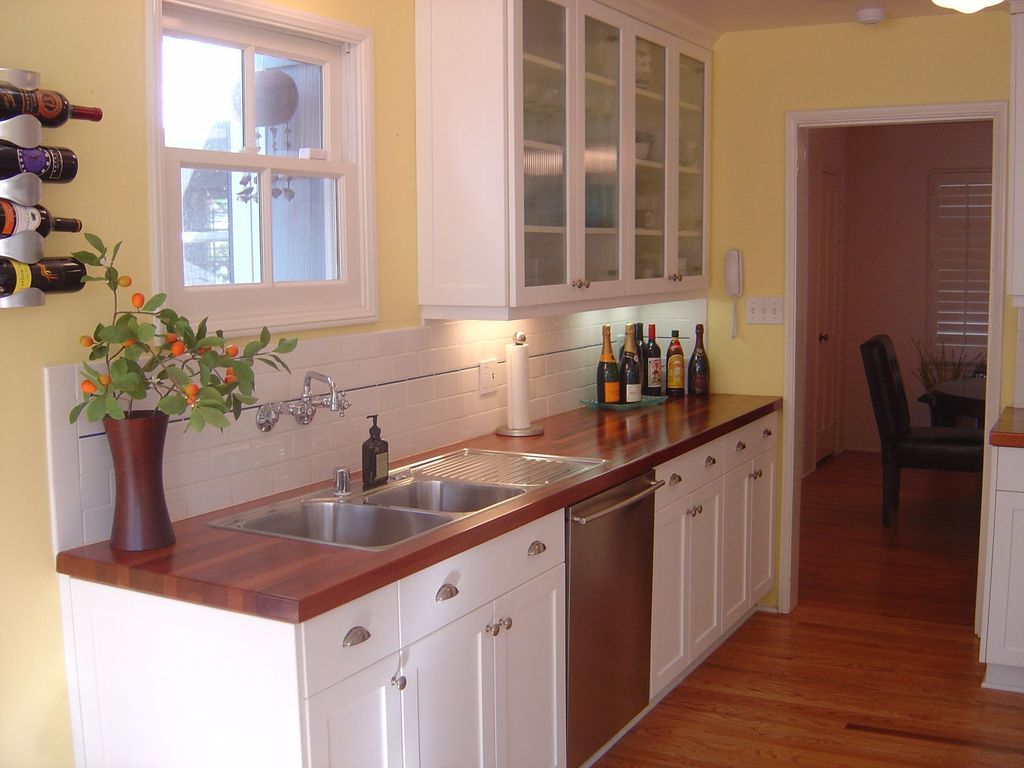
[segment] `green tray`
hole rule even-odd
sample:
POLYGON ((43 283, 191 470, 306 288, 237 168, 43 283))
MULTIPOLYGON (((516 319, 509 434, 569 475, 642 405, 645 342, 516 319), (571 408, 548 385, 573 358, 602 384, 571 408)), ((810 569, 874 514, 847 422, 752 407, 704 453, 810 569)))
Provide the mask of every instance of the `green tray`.
POLYGON ((600 403, 595 400, 581 400, 580 402, 588 408, 624 411, 659 405, 666 401, 667 396, 644 396, 639 402, 622 404, 620 403, 600 403))

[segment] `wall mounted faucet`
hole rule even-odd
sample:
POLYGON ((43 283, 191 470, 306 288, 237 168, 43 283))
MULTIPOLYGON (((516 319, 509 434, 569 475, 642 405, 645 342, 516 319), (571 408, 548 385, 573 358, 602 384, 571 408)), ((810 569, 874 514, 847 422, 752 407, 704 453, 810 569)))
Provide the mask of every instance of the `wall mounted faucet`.
POLYGON ((308 371, 304 378, 303 389, 300 397, 283 401, 266 403, 259 406, 256 416, 257 426, 261 431, 268 432, 274 427, 282 413, 293 415, 299 423, 305 425, 310 423, 319 408, 327 408, 343 417, 345 411, 350 405, 345 393, 337 389, 331 376, 315 371, 308 371), (314 380, 327 384, 328 392, 313 394, 311 385, 314 380))

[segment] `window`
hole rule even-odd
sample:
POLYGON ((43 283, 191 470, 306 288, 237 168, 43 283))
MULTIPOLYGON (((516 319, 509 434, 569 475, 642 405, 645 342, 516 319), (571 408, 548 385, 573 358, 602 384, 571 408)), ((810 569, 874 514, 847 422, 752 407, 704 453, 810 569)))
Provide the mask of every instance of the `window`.
POLYGON ((343 324, 376 319, 371 203, 372 178, 369 52, 368 33, 332 21, 228 0, 206 0, 201 4, 163 0, 159 63, 160 76, 162 277, 165 290, 178 310, 195 317, 210 316, 217 326, 233 332, 249 331, 266 324, 278 329, 343 324))
POLYGON ((969 357, 986 352, 988 325, 991 221, 991 173, 988 169, 967 171, 932 171, 929 175, 929 248, 928 295, 929 342, 936 352, 944 351, 953 358, 969 357))

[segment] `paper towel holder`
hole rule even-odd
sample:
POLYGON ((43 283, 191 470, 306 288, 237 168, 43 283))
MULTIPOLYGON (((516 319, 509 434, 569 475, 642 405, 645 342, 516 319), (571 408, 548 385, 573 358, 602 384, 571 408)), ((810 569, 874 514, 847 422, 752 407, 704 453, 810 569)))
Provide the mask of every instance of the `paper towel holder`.
MULTIPOLYGON (((544 430, 542 426, 532 423, 525 427, 521 428, 516 428, 510 427, 507 422, 506 425, 496 428, 495 433, 502 436, 520 437, 535 436, 543 434, 544 430)), ((526 343, 526 334, 521 330, 514 333, 513 338, 513 344, 516 346, 524 346, 526 343)), ((512 384, 511 379, 511 367, 507 371, 508 375, 506 380, 507 394, 511 393, 512 384)), ((528 368, 526 371, 526 379, 520 385, 526 386, 528 392, 528 368)), ((511 397, 509 397, 509 411, 511 411, 511 397)))

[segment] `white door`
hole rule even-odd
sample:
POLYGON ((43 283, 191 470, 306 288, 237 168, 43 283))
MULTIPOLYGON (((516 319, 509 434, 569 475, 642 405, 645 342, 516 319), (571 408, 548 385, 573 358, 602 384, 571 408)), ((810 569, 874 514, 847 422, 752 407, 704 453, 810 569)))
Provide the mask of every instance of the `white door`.
POLYGON ((840 368, 841 363, 839 334, 841 258, 843 217, 842 178, 834 173, 822 171, 812 177, 811 204, 816 209, 811 217, 810 248, 809 260, 812 266, 809 271, 812 313, 808 329, 808 353, 811 375, 808 385, 808 395, 812 408, 811 424, 813 445, 807 456, 815 462, 836 452, 838 443, 840 368))
POLYGON ((405 768, 479 768, 495 766, 494 717, 494 638, 486 628, 492 621, 493 605, 489 603, 410 645, 403 653, 403 672, 408 682, 402 697, 402 716, 405 745, 405 768))
POLYGON ((773 449, 756 456, 751 463, 754 477, 752 481, 750 511, 750 567, 751 599, 754 604, 770 590, 774 583, 774 540, 773 527, 775 491, 775 450, 773 449))
POLYGON ((689 647, 691 660, 696 659, 715 642, 722 633, 722 620, 720 596, 722 543, 721 538, 722 525, 721 512, 723 485, 721 478, 700 488, 691 496, 690 509, 694 511, 687 517, 686 546, 686 622, 688 626, 689 647))
POLYGON ((750 605, 749 576, 747 548, 748 544, 749 510, 752 472, 750 463, 746 462, 725 475, 722 509, 722 606, 724 627, 726 631, 744 616, 750 605))
POLYGON ((685 605, 686 534, 690 497, 684 497, 655 511, 652 606, 651 691, 652 698, 665 689, 688 665, 685 605))
POLYGON ((517 768, 522 765, 537 768, 555 768, 565 765, 565 576, 564 564, 548 571, 498 599, 494 605, 495 626, 501 627, 493 640, 495 649, 495 711, 497 764, 499 768, 517 768))
POLYGON ((992 575, 985 662, 1024 667, 1024 601, 1019 597, 1024 588, 1024 493, 1010 492, 997 492, 994 518, 992 559, 990 571, 992 575))
POLYGON ((401 768, 403 761, 401 710, 402 702, 398 676, 399 656, 394 654, 343 680, 310 698, 307 704, 308 749, 311 768, 364 768, 369 765, 384 768, 401 768))

